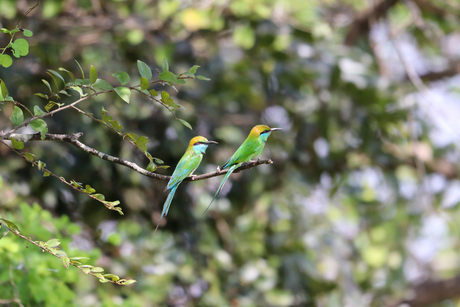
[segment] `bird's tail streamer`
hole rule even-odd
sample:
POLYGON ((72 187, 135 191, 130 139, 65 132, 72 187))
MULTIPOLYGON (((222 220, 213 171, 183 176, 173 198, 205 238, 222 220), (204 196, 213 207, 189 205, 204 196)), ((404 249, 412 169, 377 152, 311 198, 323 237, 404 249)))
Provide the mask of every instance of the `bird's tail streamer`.
POLYGON ((222 189, 224 185, 228 178, 239 165, 237 164, 230 167, 230 168, 226 174, 219 187, 217 191, 212 200, 206 209, 203 213, 203 215, 205 214, 210 207, 213 202, 218 195, 222 189))

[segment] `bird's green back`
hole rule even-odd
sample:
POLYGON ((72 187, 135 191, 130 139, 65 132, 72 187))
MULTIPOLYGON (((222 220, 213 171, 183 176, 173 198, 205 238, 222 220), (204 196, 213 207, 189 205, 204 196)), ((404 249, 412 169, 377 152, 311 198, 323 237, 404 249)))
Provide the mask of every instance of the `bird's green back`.
POLYGON ((193 148, 188 148, 180 160, 166 188, 166 189, 170 189, 179 184, 183 180, 187 177, 193 174, 193 173, 197 168, 201 162, 202 158, 202 154, 194 151, 193 148))
POLYGON ((233 165, 242 163, 250 161, 254 157, 259 155, 262 151, 264 147, 265 143, 257 137, 253 135, 249 135, 245 141, 242 144, 224 165, 221 169, 227 169, 233 165))

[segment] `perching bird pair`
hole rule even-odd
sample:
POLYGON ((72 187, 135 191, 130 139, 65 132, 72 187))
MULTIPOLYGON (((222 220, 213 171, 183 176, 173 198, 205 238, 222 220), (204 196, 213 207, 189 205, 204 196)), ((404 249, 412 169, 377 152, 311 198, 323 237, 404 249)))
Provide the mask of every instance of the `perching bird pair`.
MULTIPOLYGON (((179 185, 186 177, 191 176, 198 167, 209 144, 219 144, 214 141, 208 141, 205 137, 197 136, 192 138, 187 149, 177 165, 165 190, 171 190, 164 204, 162 213, 155 230, 153 234, 155 234, 159 226, 161 219, 168 213, 172 200, 179 185)), ((258 125, 253 127, 247 138, 232 156, 221 168, 222 170, 229 169, 206 211, 223 188, 226 181, 232 172, 244 163, 249 161, 259 155, 262 151, 269 135, 276 130, 281 130, 281 128, 270 128, 265 125, 258 125)))

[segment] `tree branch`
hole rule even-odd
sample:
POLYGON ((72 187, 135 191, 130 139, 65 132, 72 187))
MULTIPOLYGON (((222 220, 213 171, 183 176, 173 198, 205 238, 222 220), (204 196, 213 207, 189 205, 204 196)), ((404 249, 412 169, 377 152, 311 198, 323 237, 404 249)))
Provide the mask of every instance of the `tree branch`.
POLYGON ((411 293, 410 297, 390 306, 393 307, 403 306, 418 307, 428 306, 435 303, 438 303, 444 300, 455 298, 460 296, 460 275, 450 279, 437 281, 427 281, 420 284, 411 289, 410 293, 411 293))
POLYGON ((344 45, 349 46, 353 46, 360 37, 368 34, 370 30, 370 26, 372 23, 385 16, 391 7, 393 7, 399 0, 382 0, 377 4, 371 7, 365 12, 355 19, 351 25, 347 34, 344 41, 344 45))
MULTIPOLYGON (((163 175, 148 171, 133 162, 120 158, 103 153, 78 141, 78 139, 84 134, 80 132, 68 135, 66 134, 46 134, 44 141, 56 141, 67 142, 84 151, 99 158, 125 166, 132 169, 141 174, 155 179, 168 181, 172 176, 163 175)), ((22 134, 0 135, 0 139, 10 140, 12 138, 18 141, 26 142, 29 141, 42 141, 40 133, 34 134, 22 134)), ((237 173, 243 170, 249 169, 264 164, 273 164, 272 159, 257 159, 259 160, 249 162, 244 164, 235 170, 234 173, 237 173)), ((229 170, 217 170, 219 171, 199 175, 195 175, 191 177, 187 177, 184 181, 195 181, 202 180, 226 174, 229 170)))

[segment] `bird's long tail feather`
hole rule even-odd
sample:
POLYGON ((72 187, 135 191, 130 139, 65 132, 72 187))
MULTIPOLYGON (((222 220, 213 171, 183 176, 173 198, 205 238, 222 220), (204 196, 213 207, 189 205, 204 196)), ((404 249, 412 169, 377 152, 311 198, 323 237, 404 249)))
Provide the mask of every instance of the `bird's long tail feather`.
POLYGON ((158 222, 154 232, 152 236, 155 235, 156 231, 157 231, 161 221, 164 216, 168 214, 169 209, 173 198, 175 194, 177 187, 178 186, 176 186, 172 188, 164 204, 162 213, 160 218, 158 222))
POLYGON ((236 168, 238 168, 239 164, 237 164, 230 167, 230 168, 226 174, 219 187, 217 191, 212 200, 206 209, 203 213, 203 215, 205 214, 210 207, 213 202, 218 195, 222 189, 229 176, 231 175, 236 168))

